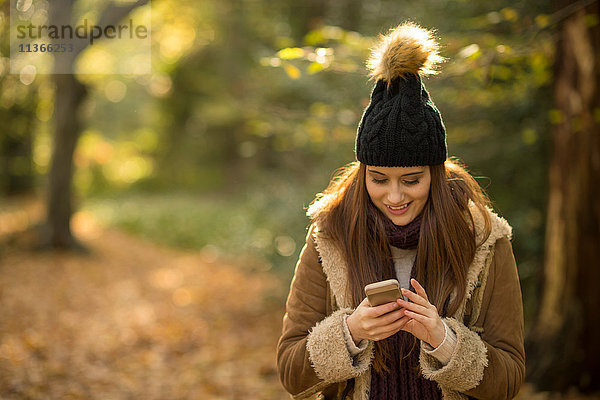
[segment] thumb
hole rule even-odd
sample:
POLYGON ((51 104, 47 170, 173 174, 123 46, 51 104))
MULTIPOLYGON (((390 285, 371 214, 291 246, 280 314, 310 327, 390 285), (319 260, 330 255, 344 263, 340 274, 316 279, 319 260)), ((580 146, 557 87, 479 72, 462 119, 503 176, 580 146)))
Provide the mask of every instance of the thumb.
POLYGON ((361 302, 358 307, 363 306, 369 307, 371 306, 369 302, 367 297, 365 297, 361 302))

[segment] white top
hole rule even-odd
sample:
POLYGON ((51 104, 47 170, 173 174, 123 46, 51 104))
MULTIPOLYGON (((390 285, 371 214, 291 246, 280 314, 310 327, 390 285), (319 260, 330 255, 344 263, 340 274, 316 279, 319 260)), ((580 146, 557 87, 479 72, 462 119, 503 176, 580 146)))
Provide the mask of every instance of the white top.
POLYGON ((412 267, 414 263, 416 256, 416 249, 402 249, 392 246, 390 246, 394 263, 396 275, 401 288, 410 289, 410 278, 412 267))

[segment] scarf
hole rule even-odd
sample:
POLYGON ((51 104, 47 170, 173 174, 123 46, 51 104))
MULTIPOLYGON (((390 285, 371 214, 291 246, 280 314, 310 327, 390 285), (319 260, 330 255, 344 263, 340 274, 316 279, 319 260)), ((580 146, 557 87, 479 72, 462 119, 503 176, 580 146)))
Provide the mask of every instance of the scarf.
POLYGON ((418 245, 421 223, 421 214, 408 224, 404 226, 395 225, 389 218, 386 218, 384 223, 386 234, 391 245, 403 249, 416 249, 418 245))
MULTIPOLYGON (((388 346, 390 357, 387 362, 388 371, 377 372, 372 368, 371 383, 369 400, 438 400, 442 398, 440 389, 435 381, 428 380, 422 376, 419 365, 420 343, 411 333, 400 331, 385 340, 388 346)), ((405 226, 399 226, 386 219, 386 233, 391 245, 404 249, 413 249, 417 248, 419 237, 421 221, 421 217, 419 216, 405 226)), ((411 277, 416 278, 416 262, 411 271, 411 277)))

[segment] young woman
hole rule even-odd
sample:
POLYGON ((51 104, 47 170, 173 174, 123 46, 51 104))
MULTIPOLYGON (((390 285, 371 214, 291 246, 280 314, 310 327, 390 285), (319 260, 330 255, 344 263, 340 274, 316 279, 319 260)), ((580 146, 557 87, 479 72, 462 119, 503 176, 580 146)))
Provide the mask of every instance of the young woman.
POLYGON ((431 72, 439 56, 430 32, 415 25, 405 23, 381 38, 369 65, 376 84, 359 126, 356 147, 357 161, 345 167, 307 210, 312 223, 291 284, 277 358, 281 381, 294 398, 349 399, 509 399, 517 394, 524 375, 523 316, 519 280, 510 242, 512 228, 492 211, 485 193, 460 163, 447 157, 445 130, 441 117, 421 81, 421 75, 431 72), (365 285, 392 278, 400 282, 402 296, 394 302, 371 307, 364 293, 365 285))

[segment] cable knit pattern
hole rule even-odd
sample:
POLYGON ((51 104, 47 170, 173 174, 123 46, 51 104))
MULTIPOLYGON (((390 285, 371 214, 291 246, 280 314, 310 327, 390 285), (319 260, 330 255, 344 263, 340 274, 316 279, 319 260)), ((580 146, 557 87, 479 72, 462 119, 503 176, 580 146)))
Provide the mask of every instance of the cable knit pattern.
POLYGON ((439 112, 431 99, 418 74, 408 74, 404 77, 394 79, 389 85, 382 80, 378 81, 373 90, 370 103, 366 109, 359 125, 356 144, 356 155, 358 160, 368 165, 393 167, 398 166, 406 167, 411 166, 442 164, 446 160, 447 154, 445 129, 439 112))

